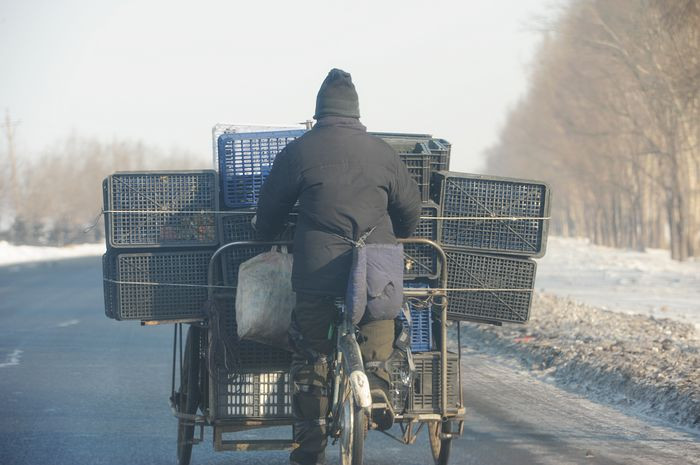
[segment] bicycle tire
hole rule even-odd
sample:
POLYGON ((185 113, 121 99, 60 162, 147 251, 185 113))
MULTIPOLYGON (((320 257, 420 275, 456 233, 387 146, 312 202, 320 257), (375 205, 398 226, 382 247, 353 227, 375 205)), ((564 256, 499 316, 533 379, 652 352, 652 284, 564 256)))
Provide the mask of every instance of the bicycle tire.
POLYGON ((441 439, 440 436, 442 432, 442 422, 438 421, 432 421, 428 423, 428 434, 431 450, 435 465, 447 465, 449 461, 451 448, 452 438, 441 439))
MULTIPOLYGON (((192 415, 196 414, 199 403, 200 392, 199 385, 199 371, 200 359, 199 354, 201 339, 201 329, 191 325, 187 334, 184 355, 183 365, 181 369, 181 375, 178 408, 178 412, 192 415)), ((190 465, 191 457, 193 443, 195 426, 192 421, 178 418, 177 461, 177 465, 190 465)))
POLYGON ((343 401, 341 407, 341 424, 340 461, 341 465, 363 465, 364 443, 368 428, 367 418, 364 410, 356 406, 354 397, 348 378, 345 378, 344 387, 342 394, 343 401), (350 417, 349 422, 346 416, 350 417))

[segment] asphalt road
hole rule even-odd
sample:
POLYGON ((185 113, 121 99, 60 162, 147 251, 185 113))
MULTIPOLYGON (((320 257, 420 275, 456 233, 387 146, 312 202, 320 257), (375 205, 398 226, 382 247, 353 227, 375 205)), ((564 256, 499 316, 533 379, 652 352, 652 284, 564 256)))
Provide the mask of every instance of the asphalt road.
MULTIPOLYGON (((172 327, 142 327, 136 322, 117 322, 107 319, 103 313, 100 259, 98 257, 0 268, 0 465, 175 464, 176 420, 170 415, 169 402, 172 327)), ((537 379, 508 362, 484 354, 466 353, 463 362, 463 388, 469 416, 463 436, 454 442, 451 464, 700 464, 700 433, 668 427, 592 402, 537 379)), ((431 463, 427 438, 421 436, 415 445, 405 446, 373 431, 367 439, 366 464, 416 465, 431 463)), ((209 430, 205 431, 205 442, 194 447, 192 464, 286 464, 286 453, 214 453, 209 430)), ((274 431, 267 429, 248 434, 281 436, 291 434, 285 429, 274 431)), ((338 463, 336 448, 330 448, 329 463, 338 463)))

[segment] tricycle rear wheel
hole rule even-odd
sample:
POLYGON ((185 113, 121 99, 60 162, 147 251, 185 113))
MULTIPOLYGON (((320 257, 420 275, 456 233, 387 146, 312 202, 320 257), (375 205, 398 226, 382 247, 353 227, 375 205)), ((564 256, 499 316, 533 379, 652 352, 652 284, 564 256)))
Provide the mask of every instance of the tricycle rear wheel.
MULTIPOLYGON (((191 415, 195 415, 199 404, 200 395, 199 376, 201 335, 202 331, 200 327, 190 326, 187 334, 183 364, 181 368, 180 387, 177 406, 179 413, 191 415)), ((190 465, 194 434, 195 424, 193 420, 178 418, 177 465, 190 465)))
POLYGON ((430 445, 435 465, 447 465, 449 461, 452 438, 441 439, 441 433, 443 432, 443 424, 450 424, 437 421, 432 421, 428 423, 428 433, 430 445))

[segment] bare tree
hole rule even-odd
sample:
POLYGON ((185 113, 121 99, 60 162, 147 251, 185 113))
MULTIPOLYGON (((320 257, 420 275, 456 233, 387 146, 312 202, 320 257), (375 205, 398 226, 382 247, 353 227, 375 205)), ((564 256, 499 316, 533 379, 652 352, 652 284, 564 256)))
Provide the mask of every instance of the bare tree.
POLYGON ((669 247, 673 257, 682 260, 700 251, 700 137, 700 108, 698 82, 700 75, 700 15, 696 0, 622 0, 611 2, 600 0, 580 0, 571 4, 542 48, 530 93, 513 113, 501 136, 500 143, 490 151, 489 168, 495 171, 546 178, 555 188, 553 230, 559 234, 588 236, 597 243, 622 247, 669 247))

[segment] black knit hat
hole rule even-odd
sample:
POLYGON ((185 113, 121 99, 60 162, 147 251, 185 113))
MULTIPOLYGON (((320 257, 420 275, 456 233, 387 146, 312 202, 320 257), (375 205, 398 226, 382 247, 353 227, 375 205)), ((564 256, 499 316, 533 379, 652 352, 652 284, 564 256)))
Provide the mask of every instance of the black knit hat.
POLYGON ((334 68, 329 73, 322 84, 317 95, 316 104, 316 108, 314 118, 318 119, 325 116, 340 116, 360 118, 358 97, 354 86, 350 74, 342 70, 334 68))

